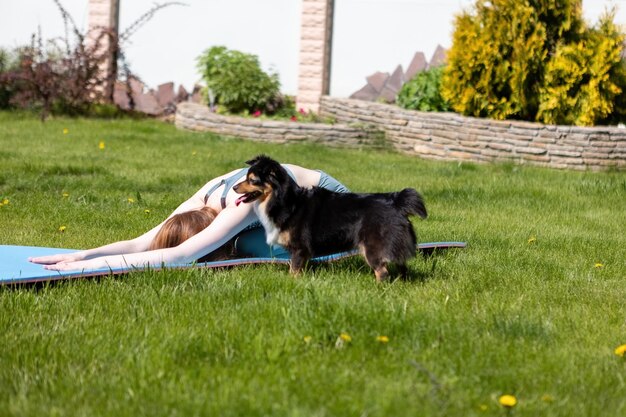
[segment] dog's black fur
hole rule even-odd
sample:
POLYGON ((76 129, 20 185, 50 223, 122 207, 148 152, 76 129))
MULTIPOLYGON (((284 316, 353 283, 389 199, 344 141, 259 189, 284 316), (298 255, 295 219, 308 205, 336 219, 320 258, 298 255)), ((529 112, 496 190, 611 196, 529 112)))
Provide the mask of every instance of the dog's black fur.
POLYGON ((310 189, 299 187, 278 162, 264 155, 260 155, 246 163, 250 165, 246 180, 235 186, 233 190, 243 195, 237 202, 254 202, 256 212, 265 228, 268 244, 279 244, 285 246, 291 255, 291 271, 297 274, 311 257, 359 248, 374 271, 378 282, 388 277, 387 263, 391 262, 397 265, 401 274, 406 275, 406 261, 416 255, 416 236, 408 216, 415 215, 426 218, 427 212, 421 195, 411 187, 398 192, 369 194, 339 193, 315 186, 310 189))

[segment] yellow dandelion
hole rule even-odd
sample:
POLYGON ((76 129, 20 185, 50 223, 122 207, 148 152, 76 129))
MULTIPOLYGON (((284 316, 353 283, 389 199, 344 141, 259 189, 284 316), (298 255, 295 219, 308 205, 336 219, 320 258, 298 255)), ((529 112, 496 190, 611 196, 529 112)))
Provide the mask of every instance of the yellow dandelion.
POLYGON ((601 263, 595 263, 594 266, 596 269, 600 269, 604 267, 605 266, 601 263))
POLYGON ((535 236, 532 236, 527 240, 528 244, 532 244, 536 243, 536 239, 537 240, 535 236))
POLYGON ((344 348, 344 347, 350 343, 352 339, 350 335, 344 332, 339 335, 336 340, 335 344, 335 348, 340 349, 344 348))
POLYGON ((66 228, 67 230, 67 227, 63 225, 59 227, 58 230, 58 231, 62 233, 65 232, 66 228))
POLYGON ((499 397, 499 402, 502 406, 510 408, 514 407, 517 403, 517 401, 516 397, 512 395, 507 394, 499 397))
POLYGON ((625 357, 626 353, 626 344, 624 344, 617 347, 614 352, 615 354, 621 357, 625 357))
POLYGON ((100 141, 99 144, 99 146, 98 146, 100 150, 104 150, 105 148, 105 143, 104 141, 100 141))
POLYGON ((69 197, 69 193, 65 192, 63 192, 62 195, 63 198, 67 198, 69 197))
POLYGON ((389 342, 389 340, 388 336, 382 335, 380 335, 376 337, 376 341, 377 341, 381 343, 385 344, 389 342))
POLYGON ((150 210, 149 209, 145 209, 144 212, 144 213, 149 214, 150 214, 150 210))
POLYGON ((309 344, 311 342, 312 338, 313 337, 306 335, 308 336, 304 336, 303 339, 306 344, 309 344))
POLYGON ((134 199, 129 197, 127 200, 129 204, 130 202, 131 204, 135 202, 135 201, 134 199))
POLYGON ((64 128, 63 130, 63 134, 65 135, 69 133, 69 129, 68 128, 64 128))
POLYGON ((4 205, 8 205, 10 203, 8 198, 4 198, 2 201, 3 206, 4 205))

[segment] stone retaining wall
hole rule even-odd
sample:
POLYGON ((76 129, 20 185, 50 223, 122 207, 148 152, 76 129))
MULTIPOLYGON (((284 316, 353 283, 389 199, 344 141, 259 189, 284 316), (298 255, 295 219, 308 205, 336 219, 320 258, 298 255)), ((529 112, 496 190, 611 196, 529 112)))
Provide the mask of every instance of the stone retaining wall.
POLYGON ((462 116, 452 113, 420 112, 402 109, 397 106, 349 99, 322 97, 320 111, 322 116, 332 117, 341 122, 359 122, 374 125, 385 132, 386 140, 401 152, 431 159, 484 162, 506 161, 558 168, 599 170, 609 167, 626 168, 626 129, 611 127, 584 127, 558 126, 516 121, 500 121, 462 116))
POLYGON ((344 124, 304 123, 288 121, 280 121, 219 115, 209 111, 208 106, 189 102, 178 104, 175 120, 176 126, 183 129, 199 131, 207 131, 223 135, 241 137, 254 140, 273 143, 284 143, 296 141, 306 141, 322 143, 329 146, 352 147, 371 146, 375 143, 376 135, 370 130, 359 127, 349 126, 344 124))
POLYGON ((462 116, 452 113, 420 112, 402 109, 394 105, 375 103, 358 100, 322 97, 320 110, 321 116, 334 118, 340 123, 334 124, 287 122, 217 115, 209 111, 205 105, 187 102, 179 104, 174 122, 180 128, 201 131, 208 131, 218 134, 274 143, 285 143, 295 141, 308 141, 343 147, 367 147, 380 146, 381 137, 400 152, 431 159, 479 162, 500 162, 504 161, 555 168, 600 170, 612 167, 622 170, 626 169, 626 130, 614 127, 586 127, 558 126, 516 121, 500 121, 462 116))

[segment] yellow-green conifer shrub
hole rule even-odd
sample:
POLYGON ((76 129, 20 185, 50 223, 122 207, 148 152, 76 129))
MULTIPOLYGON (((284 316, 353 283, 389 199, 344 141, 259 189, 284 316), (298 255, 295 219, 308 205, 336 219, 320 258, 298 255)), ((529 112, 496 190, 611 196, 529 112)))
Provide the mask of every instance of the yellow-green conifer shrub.
POLYGON ((537 120, 545 123, 560 124, 571 124, 586 126, 618 120, 625 108, 615 105, 624 101, 624 91, 626 87, 626 72, 621 54, 625 37, 613 22, 615 12, 611 11, 603 16, 597 26, 587 31, 582 39, 575 43, 558 45, 555 53, 546 66, 545 81, 540 93, 540 103, 537 120))
POLYGON ((468 115, 501 119, 538 120, 551 123, 563 120, 578 124, 588 124, 607 119, 614 113, 615 106, 611 104, 621 92, 620 67, 614 59, 621 54, 621 35, 612 21, 612 15, 604 19, 596 29, 587 29, 582 16, 581 0, 477 0, 473 9, 456 16, 452 47, 448 53, 448 65, 443 77, 442 94, 455 111, 468 115), (577 109, 575 117, 568 109, 577 109))
POLYGON ((464 12, 456 18, 452 47, 448 54, 448 66, 444 76, 442 93, 456 111, 469 115, 501 119, 514 118, 531 119, 535 116, 539 103, 538 97, 545 64, 551 51, 561 36, 576 36, 582 24, 580 0, 554 0, 550 1, 534 0, 523 1, 515 0, 477 0, 473 10, 464 12))

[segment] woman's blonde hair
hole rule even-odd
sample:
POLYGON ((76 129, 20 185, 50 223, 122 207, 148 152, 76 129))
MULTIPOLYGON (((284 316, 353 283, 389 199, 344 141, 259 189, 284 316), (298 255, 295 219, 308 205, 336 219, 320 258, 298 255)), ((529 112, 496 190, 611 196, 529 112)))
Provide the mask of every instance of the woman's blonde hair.
MULTIPOLYGON (((198 210, 193 210, 177 214, 169 218, 163 225, 153 240, 149 248, 151 250, 174 247, 179 245, 192 236, 200 232, 210 225, 217 215, 216 211, 206 206, 198 210)), ((234 258, 234 246, 233 241, 229 241, 223 246, 198 260, 200 262, 213 261, 234 258)))

